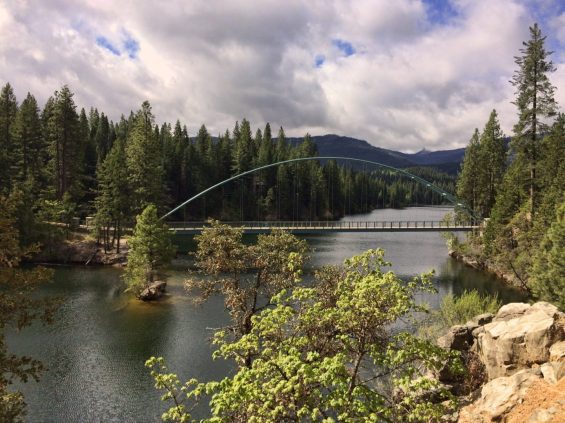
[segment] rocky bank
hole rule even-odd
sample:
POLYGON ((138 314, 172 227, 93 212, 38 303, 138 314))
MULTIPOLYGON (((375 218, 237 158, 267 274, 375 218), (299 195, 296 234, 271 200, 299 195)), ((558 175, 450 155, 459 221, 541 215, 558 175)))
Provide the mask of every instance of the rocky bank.
MULTIPOLYGON (((496 315, 486 314, 477 317, 463 325, 454 326, 438 342, 442 347, 460 351, 464 357, 472 356, 479 361, 479 366, 469 366, 469 370, 481 379, 481 386, 462 401, 467 403, 455 417, 456 421, 463 423, 499 422, 510 423, 565 423, 565 313, 560 312, 555 306, 545 302, 539 302, 532 305, 523 303, 511 303, 500 308, 496 315)), ((448 374, 440 375, 439 380, 456 388, 457 382, 448 374)))
POLYGON ((127 253, 128 249, 126 240, 122 240, 120 247, 120 254, 114 250, 107 252, 93 240, 85 238, 64 240, 53 245, 46 246, 37 254, 32 257, 31 261, 36 263, 69 264, 92 265, 115 265, 119 266, 124 265, 127 261, 127 253))

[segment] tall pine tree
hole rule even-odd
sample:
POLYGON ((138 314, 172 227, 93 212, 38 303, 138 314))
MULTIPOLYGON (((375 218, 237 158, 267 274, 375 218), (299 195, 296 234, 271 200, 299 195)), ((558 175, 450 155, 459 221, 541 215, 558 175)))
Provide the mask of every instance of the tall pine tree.
POLYGON ((554 87, 549 80, 548 74, 556 69, 548 58, 551 53, 545 50, 544 44, 546 37, 542 35, 537 23, 530 29, 530 40, 523 43, 523 47, 520 51, 521 55, 515 58, 515 63, 520 67, 513 76, 512 83, 517 89, 517 98, 515 103, 518 108, 519 121, 514 128, 515 137, 514 146, 520 166, 526 170, 528 175, 525 179, 529 192, 530 202, 530 212, 533 217, 537 206, 537 164, 539 157, 539 141, 549 128, 545 119, 556 114, 556 103, 554 99, 554 87))

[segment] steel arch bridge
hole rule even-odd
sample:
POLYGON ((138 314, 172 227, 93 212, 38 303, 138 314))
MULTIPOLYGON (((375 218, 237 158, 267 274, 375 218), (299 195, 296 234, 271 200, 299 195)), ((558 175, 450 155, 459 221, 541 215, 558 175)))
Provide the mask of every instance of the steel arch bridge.
POLYGON ((164 219, 183 207, 213 190, 233 181, 243 177, 260 171, 266 169, 286 164, 307 161, 334 160, 341 160, 357 162, 373 165, 378 168, 385 169, 406 177, 419 183, 439 194, 457 208, 465 212, 472 220, 476 220, 476 217, 472 211, 467 205, 452 194, 447 192, 434 184, 418 176, 399 168, 373 161, 362 159, 349 157, 329 156, 317 156, 309 157, 297 158, 278 162, 262 166, 240 173, 215 184, 195 195, 177 206, 161 217, 161 219, 164 219))

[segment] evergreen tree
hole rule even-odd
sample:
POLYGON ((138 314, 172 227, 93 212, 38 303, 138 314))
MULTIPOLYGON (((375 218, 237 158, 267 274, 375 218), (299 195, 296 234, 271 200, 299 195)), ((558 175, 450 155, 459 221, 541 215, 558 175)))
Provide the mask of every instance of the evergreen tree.
POLYGON ((153 129, 154 118, 149 102, 145 101, 133 117, 126 145, 126 155, 129 183, 132 188, 132 207, 134 213, 140 213, 149 203, 160 204, 163 192, 163 171, 162 154, 158 137, 153 129))
POLYGON ((21 105, 16 116, 12 129, 13 146, 12 167, 12 176, 20 183, 29 179, 33 185, 33 190, 37 195, 45 186, 45 165, 47 160, 44 142, 41 130, 41 123, 38 106, 34 97, 29 92, 21 105))
POLYGON ((126 163, 125 147, 123 141, 118 139, 98 169, 98 194, 95 201, 96 207, 95 224, 98 232, 99 238, 102 238, 104 249, 113 248, 115 241, 117 246, 116 249, 119 254, 120 250, 120 241, 125 224, 130 220, 130 189, 128 185, 128 174, 126 163))
POLYGON ((520 50, 521 56, 515 57, 515 63, 520 67, 513 76, 512 83, 517 89, 517 98, 515 103, 518 108, 519 120, 514 129, 515 136, 514 147, 518 155, 516 159, 529 174, 525 179, 529 188, 530 208, 533 217, 538 203, 537 192, 537 162, 539 158, 539 142, 543 134, 547 132, 549 128, 544 119, 555 115, 556 111, 556 103, 554 99, 554 87, 549 80, 548 74, 556 69, 548 58, 551 53, 545 50, 544 44, 546 37, 542 35, 537 23, 530 30, 530 40, 523 43, 524 47, 520 50))
POLYGON ((556 219, 550 227, 542 241, 541 247, 538 251, 534 260, 533 271, 531 277, 531 283, 533 291, 536 297, 543 300, 549 301, 557 305, 561 310, 565 310, 565 202, 562 202, 557 211, 556 219))
POLYGON ((124 276, 129 291, 139 295, 146 286, 154 281, 155 277, 167 267, 176 252, 171 240, 171 234, 166 224, 160 220, 157 214, 157 209, 155 205, 149 204, 145 208, 141 214, 136 217, 137 222, 132 236, 128 242, 130 250, 128 256, 128 262, 124 276))
POLYGON ((60 91, 56 91, 52 100, 47 102, 45 115, 46 119, 46 137, 50 147, 55 195, 58 200, 62 200, 64 195, 68 193, 73 201, 79 201, 82 195, 84 148, 81 138, 79 123, 79 118, 73 98, 73 94, 65 84, 60 91))
POLYGON ((502 178, 506 169, 506 149, 504 143, 504 137, 498 121, 496 110, 493 110, 480 137, 479 158, 480 169, 477 169, 480 175, 480 180, 477 188, 479 191, 477 208, 481 217, 488 217, 495 202, 496 196, 502 182, 502 178))
POLYGON ((9 191, 11 176, 11 168, 10 164, 14 158, 12 157, 13 151, 12 126, 15 122, 17 110, 17 102, 11 86, 8 82, 2 89, 0 93, 0 189, 6 195, 9 191))
POLYGON ((460 174, 457 182, 456 193, 458 198, 464 201, 467 205, 474 213, 478 213, 478 190, 480 182, 480 175, 482 171, 482 165, 480 161, 480 137, 478 129, 475 130, 465 151, 465 155, 461 166, 462 166, 460 174))

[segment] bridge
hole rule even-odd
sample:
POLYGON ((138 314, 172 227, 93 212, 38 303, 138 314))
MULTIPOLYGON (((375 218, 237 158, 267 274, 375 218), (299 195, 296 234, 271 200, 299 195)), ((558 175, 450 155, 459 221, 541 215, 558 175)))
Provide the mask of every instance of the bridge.
MULTIPOLYGON (((248 222, 221 222, 236 228, 241 228, 245 234, 257 234, 270 232, 274 229, 281 229, 296 234, 314 234, 338 232, 456 232, 472 231, 480 227, 469 223, 456 224, 443 221, 252 221, 248 222)), ((168 222, 170 230, 180 235, 191 235, 201 233, 203 229, 210 226, 210 222, 168 222)))
MULTIPOLYGON (((258 167, 233 176, 218 183, 200 192, 174 208, 160 218, 165 219, 181 208, 210 192, 230 182, 265 169, 291 163, 317 160, 342 160, 363 163, 391 171, 425 186, 426 188, 439 194, 457 209, 468 215, 469 219, 468 223, 452 223, 441 221, 283 221, 221 222, 232 226, 242 228, 245 233, 266 233, 278 228, 297 234, 305 234, 335 232, 444 232, 471 231, 479 228, 473 212, 467 205, 452 194, 424 179, 405 170, 373 161, 349 157, 329 156, 316 156, 314 157, 304 157, 287 160, 258 167)), ((167 222, 171 230, 179 234, 198 234, 210 223, 204 222, 177 222, 167 222)))

